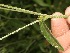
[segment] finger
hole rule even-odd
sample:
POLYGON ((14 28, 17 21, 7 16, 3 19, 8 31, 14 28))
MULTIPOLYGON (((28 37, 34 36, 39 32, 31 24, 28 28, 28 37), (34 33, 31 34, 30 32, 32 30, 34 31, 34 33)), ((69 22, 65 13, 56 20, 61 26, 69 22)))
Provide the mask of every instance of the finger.
MULTIPOLYGON (((69 30, 68 26, 65 19, 63 18, 52 18, 51 21, 51 26, 52 34, 56 37, 58 37, 62 35, 69 30)), ((63 15, 61 13, 57 12, 52 15, 63 15)))
MULTIPOLYGON (((67 21, 70 24, 70 6, 66 8, 66 10, 65 10, 65 15, 69 16, 69 17, 67 18, 67 21)), ((69 26, 70 26, 70 25, 69 26)))

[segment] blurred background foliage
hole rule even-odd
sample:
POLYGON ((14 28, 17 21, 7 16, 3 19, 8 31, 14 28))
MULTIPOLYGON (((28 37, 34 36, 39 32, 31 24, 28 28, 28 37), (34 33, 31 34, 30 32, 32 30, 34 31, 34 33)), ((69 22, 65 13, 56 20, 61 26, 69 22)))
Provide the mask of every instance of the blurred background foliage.
MULTIPOLYGON (((14 34, 14 35, 9 36, 8 38, 4 39, 1 41, 0 42, 0 53, 59 53, 57 52, 59 51, 50 45, 48 43, 42 35, 40 31, 39 25, 38 23, 33 25, 29 27, 28 27, 23 30, 19 31, 19 32, 14 34)), ((1 4, 5 4, 14 6, 29 10, 39 12, 46 14, 51 14, 57 11, 58 11, 64 14, 65 8, 69 6, 70 4, 70 0, 0 0, 0 1, 1 4)), ((1 37, 19 28, 20 27, 21 27, 31 22, 32 22, 37 19, 37 16, 32 15, 28 14, 15 12, 3 10, 0 10, 0 37, 1 37)), ((49 18, 46 22, 46 23, 50 29, 50 20, 49 18)))

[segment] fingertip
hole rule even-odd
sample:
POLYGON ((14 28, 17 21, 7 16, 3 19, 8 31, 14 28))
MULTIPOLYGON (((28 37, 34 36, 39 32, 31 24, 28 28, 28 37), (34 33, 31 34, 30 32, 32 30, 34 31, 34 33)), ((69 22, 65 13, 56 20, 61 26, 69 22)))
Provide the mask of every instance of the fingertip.
POLYGON ((70 6, 68 7, 67 7, 65 11, 65 15, 70 16, 70 6))
POLYGON ((63 14, 59 12, 56 12, 51 15, 63 15, 63 14))
MULTIPOLYGON (((63 15, 63 14, 59 12, 54 12, 56 13, 51 14, 55 16, 56 15, 63 15)), ((53 18, 50 20, 56 20, 61 18, 53 18)))

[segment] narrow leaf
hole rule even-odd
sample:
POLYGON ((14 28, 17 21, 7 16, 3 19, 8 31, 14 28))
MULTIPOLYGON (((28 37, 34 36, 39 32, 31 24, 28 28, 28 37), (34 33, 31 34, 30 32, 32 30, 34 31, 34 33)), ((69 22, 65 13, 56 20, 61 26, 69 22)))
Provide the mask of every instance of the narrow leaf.
POLYGON ((51 32, 50 32, 48 27, 47 26, 44 22, 45 21, 41 21, 39 22, 41 31, 44 36, 49 43, 56 48, 60 50, 65 50, 63 48, 59 43, 53 36, 51 32))

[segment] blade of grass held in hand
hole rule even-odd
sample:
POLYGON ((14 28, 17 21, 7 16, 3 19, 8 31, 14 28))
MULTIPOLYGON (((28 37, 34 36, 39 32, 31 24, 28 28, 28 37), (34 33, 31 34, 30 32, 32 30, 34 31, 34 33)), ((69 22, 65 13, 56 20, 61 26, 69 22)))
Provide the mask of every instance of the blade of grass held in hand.
POLYGON ((42 21, 39 22, 41 31, 44 36, 49 43, 56 48, 60 50, 65 50, 63 48, 59 43, 53 36, 51 32, 50 32, 48 27, 47 26, 44 22, 45 21, 40 20, 42 21))

